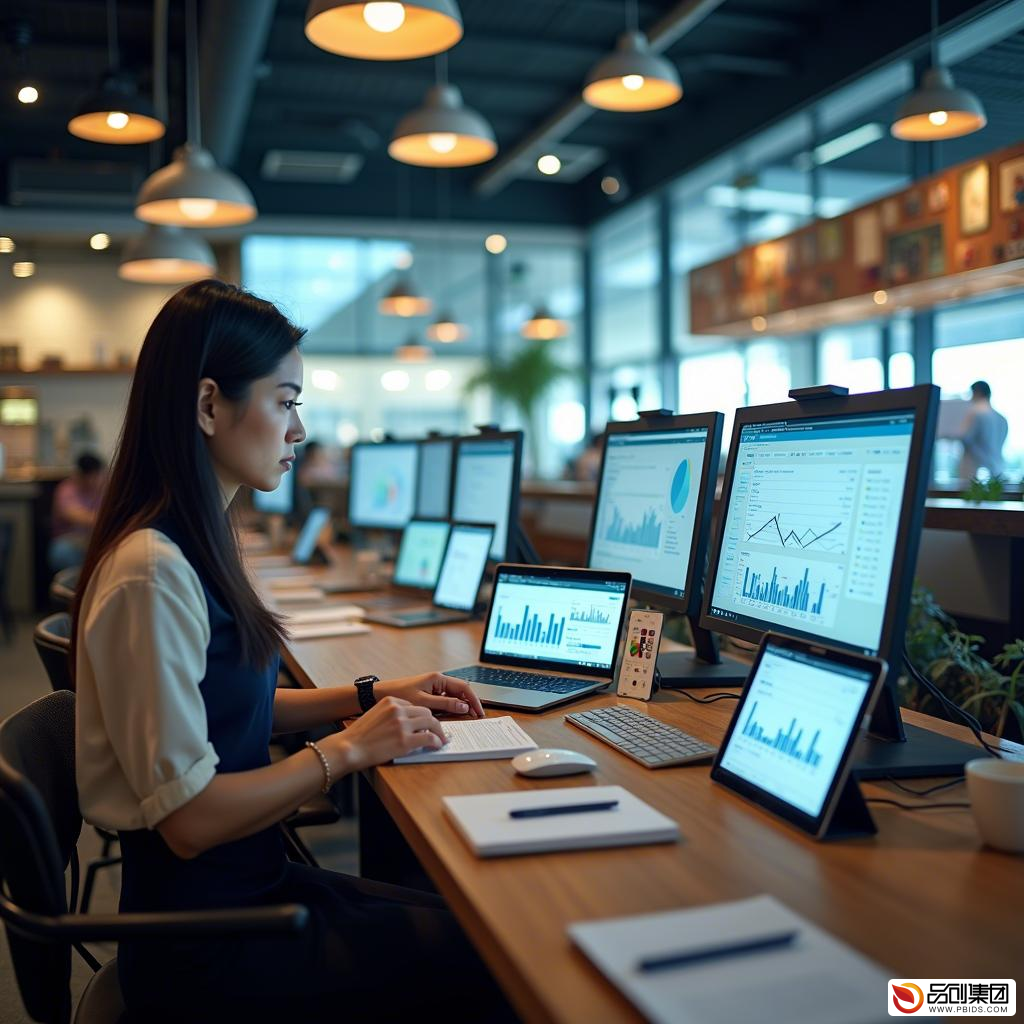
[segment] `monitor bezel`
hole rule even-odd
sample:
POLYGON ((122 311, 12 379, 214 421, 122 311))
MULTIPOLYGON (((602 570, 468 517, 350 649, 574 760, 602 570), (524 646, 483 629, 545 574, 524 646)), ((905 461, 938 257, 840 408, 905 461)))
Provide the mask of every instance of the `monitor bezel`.
POLYGON ((484 664, 499 664, 550 672, 570 676, 584 676, 611 680, 614 676, 631 594, 632 577, 628 572, 552 566, 542 566, 503 562, 495 569, 494 586, 488 608, 481 639, 479 659, 484 664), (501 655, 489 654, 486 649, 490 623, 494 611, 495 597, 502 577, 511 573, 531 575, 541 578, 551 578, 558 577, 582 581, 597 578, 617 583, 625 583, 624 597, 620 611, 611 665, 607 668, 580 666, 556 660, 523 658, 512 655, 501 655))
POLYGON ((432 592, 436 584, 436 579, 433 584, 424 585, 416 583, 409 583, 398 580, 397 572, 401 559, 402 547, 405 542, 407 531, 414 524, 445 525, 448 529, 445 539, 441 562, 439 566, 438 575, 446 552, 451 532, 451 520, 444 518, 413 516, 403 529, 395 559, 391 582, 394 587, 427 593, 432 592))
POLYGON ((939 388, 928 384, 863 394, 749 407, 737 410, 718 510, 714 542, 708 563, 700 621, 702 627, 752 643, 758 643, 766 633, 783 633, 814 643, 879 657, 891 664, 896 664, 895 656, 902 651, 903 637, 916 564, 927 490, 938 405, 939 388), (855 416, 859 414, 897 413, 912 412, 914 417, 900 517, 894 547, 903 556, 895 559, 890 577, 878 650, 871 652, 825 637, 789 630, 782 623, 766 623, 764 630, 712 614, 711 607, 719 566, 728 507, 734 481, 740 433, 745 426, 788 420, 808 420, 834 416, 855 416))
POLYGON ((609 423, 603 440, 600 468, 592 511, 587 552, 587 565, 592 568, 593 547, 602 492, 609 439, 611 435, 654 433, 703 428, 707 430, 700 488, 697 503, 689 557, 683 580, 683 594, 681 598, 664 593, 652 584, 646 585, 634 577, 632 591, 634 599, 684 615, 696 615, 701 608, 702 587, 698 584, 702 581, 711 530, 711 522, 725 416, 721 412, 713 411, 609 423))
POLYGON ((509 511, 504 549, 498 556, 489 558, 489 564, 494 564, 509 560, 514 550, 514 540, 516 532, 519 528, 520 484, 524 434, 522 430, 488 431, 461 437, 455 439, 453 470, 451 476, 451 484, 449 508, 449 517, 455 519, 456 510, 454 504, 457 491, 459 460, 464 447, 491 442, 511 440, 514 442, 513 455, 513 477, 509 500, 509 511))
POLYGON ((357 442, 351 446, 348 503, 347 513, 349 525, 358 529, 370 529, 388 531, 394 533, 401 532, 412 518, 415 518, 415 509, 418 496, 419 452, 417 440, 403 440, 393 439, 375 442, 371 441, 357 442), (357 519, 353 517, 355 489, 354 485, 357 450, 378 450, 398 446, 415 448, 415 459, 412 512, 406 522, 400 525, 357 519))
POLYGON ((437 580, 433 589, 432 604, 436 607, 447 610, 470 613, 476 609, 479 598, 481 586, 486 575, 487 567, 490 560, 489 553, 495 531, 493 524, 464 521, 449 521, 450 528, 437 580), (437 593, 446 560, 457 530, 485 531, 489 532, 488 545, 488 555, 485 559, 477 580, 474 596, 469 608, 451 604, 446 604, 438 600, 437 593))
POLYGON ((435 436, 422 438, 417 441, 417 474, 414 519, 425 520, 441 518, 450 520, 452 509, 455 455, 457 436, 435 436), (423 466, 423 452, 426 445, 447 445, 449 450, 449 459, 448 482, 445 513, 441 517, 423 515, 420 511, 419 503, 420 499, 420 485, 422 480, 423 466))
POLYGON ((753 664, 714 760, 711 770, 712 780, 818 839, 825 834, 853 768, 857 745, 867 731, 867 724, 881 692, 887 671, 887 663, 881 659, 771 631, 764 634, 753 664), (811 815, 746 778, 723 767, 722 762, 731 739, 739 723, 759 667, 769 646, 780 647, 869 671, 871 678, 818 814, 811 815))

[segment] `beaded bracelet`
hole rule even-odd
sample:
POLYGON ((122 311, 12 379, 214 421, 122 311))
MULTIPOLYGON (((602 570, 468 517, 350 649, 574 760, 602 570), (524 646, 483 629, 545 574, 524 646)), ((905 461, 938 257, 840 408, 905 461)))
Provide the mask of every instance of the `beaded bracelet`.
POLYGON ((325 755, 318 745, 312 741, 306 741, 305 746, 313 750, 316 755, 320 760, 324 775, 324 782, 320 792, 326 794, 330 791, 332 784, 332 778, 329 763, 325 755))

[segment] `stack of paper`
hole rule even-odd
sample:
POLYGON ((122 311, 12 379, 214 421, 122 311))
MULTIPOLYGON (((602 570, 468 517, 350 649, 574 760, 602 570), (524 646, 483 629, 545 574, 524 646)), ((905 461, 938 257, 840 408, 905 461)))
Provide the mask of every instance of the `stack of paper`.
POLYGON ((296 610, 290 610, 284 613, 286 623, 290 625, 319 622, 346 621, 363 618, 366 611, 360 606, 345 604, 324 604, 315 608, 296 610))
POLYGON ((286 625, 289 637, 293 640, 304 640, 365 634, 371 631, 370 627, 364 623, 347 620, 336 620, 293 624, 286 625))
POLYGON ((784 1021, 788 1024, 861 1024, 887 1020, 888 973, 768 895, 706 907, 570 925, 569 936, 593 962, 653 1024, 734 1024, 738 1021, 784 1021), (792 935, 786 944, 778 940, 792 935))
POLYGON ((502 716, 496 718, 447 721, 440 723, 448 741, 444 748, 424 748, 393 760, 397 764, 422 763, 510 758, 520 753, 537 748, 537 744, 522 730, 511 716, 502 716))
POLYGON ((476 854, 483 857, 561 850, 594 848, 676 841, 680 835, 676 823, 619 786, 585 786, 569 788, 543 789, 443 798, 444 810, 476 854), (553 814, 534 817, 512 817, 509 812, 547 808, 564 809, 574 804, 592 804, 616 802, 613 809, 553 814))

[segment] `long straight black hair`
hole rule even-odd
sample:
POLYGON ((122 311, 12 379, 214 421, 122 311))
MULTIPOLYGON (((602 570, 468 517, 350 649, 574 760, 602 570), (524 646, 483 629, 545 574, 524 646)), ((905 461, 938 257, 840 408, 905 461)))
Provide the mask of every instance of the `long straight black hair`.
POLYGON ((306 332, 295 326, 272 304, 231 285, 211 279, 185 286, 169 299, 153 321, 141 349, 122 430, 107 487, 80 576, 73 609, 75 638, 83 594, 102 559, 128 534, 166 517, 175 523, 186 556, 231 611, 239 633, 243 663, 267 666, 285 635, 281 621, 262 604, 244 571, 235 527, 224 509, 223 497, 197 417, 198 384, 205 377, 215 381, 226 398, 244 407, 253 382, 270 375, 306 332))

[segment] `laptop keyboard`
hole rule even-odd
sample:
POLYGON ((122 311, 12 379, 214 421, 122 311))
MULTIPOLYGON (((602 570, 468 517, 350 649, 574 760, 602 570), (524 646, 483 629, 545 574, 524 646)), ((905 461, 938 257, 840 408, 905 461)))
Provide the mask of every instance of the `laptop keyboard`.
POLYGON ((559 694, 566 694, 592 687, 593 683, 585 680, 567 679, 563 677, 491 668, 483 666, 470 666, 462 669, 448 670, 445 674, 469 681, 513 688, 559 694))
POLYGON ((587 711, 572 712, 565 716, 565 720, 606 743, 648 768, 664 767, 708 759, 718 752, 716 748, 676 728, 623 705, 616 705, 587 711))

